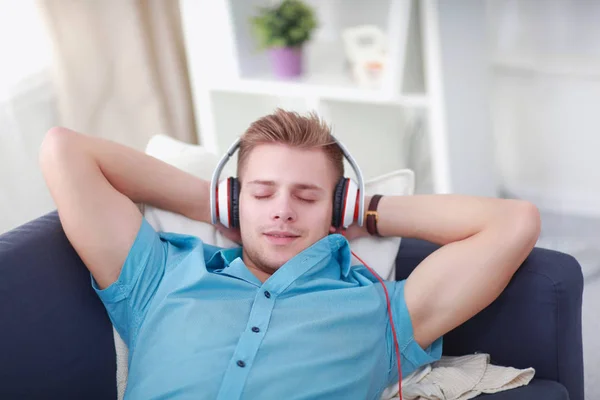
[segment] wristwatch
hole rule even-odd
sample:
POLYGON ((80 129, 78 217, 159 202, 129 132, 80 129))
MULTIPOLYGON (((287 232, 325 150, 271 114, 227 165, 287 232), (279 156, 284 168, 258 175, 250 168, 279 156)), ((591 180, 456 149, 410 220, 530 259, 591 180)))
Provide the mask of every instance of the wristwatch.
POLYGON ((369 204, 368 209, 366 213, 366 225, 367 231, 370 235, 374 236, 381 237, 378 231, 377 225, 379 216, 377 210, 378 205, 380 200, 383 196, 378 194, 372 197, 369 204))

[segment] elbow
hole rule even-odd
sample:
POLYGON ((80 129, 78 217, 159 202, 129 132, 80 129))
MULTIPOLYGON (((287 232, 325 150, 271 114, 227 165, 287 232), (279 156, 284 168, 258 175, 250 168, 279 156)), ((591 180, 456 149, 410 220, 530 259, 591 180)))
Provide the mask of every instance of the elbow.
POLYGON ((53 127, 46 132, 39 149, 38 160, 41 168, 44 173, 59 161, 67 157, 69 152, 71 151, 76 133, 65 128, 59 127, 53 127))
POLYGON ((528 254, 533 248, 537 242, 541 232, 541 218, 539 210, 535 205, 527 201, 518 200, 513 202, 511 209, 511 219, 510 217, 512 235, 516 240, 515 244, 528 254))

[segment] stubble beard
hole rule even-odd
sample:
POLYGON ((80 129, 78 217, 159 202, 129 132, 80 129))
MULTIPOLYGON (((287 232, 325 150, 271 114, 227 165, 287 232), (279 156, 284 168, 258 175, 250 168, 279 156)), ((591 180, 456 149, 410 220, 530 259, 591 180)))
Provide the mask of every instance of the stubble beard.
POLYGON ((244 247, 243 250, 246 265, 251 268, 255 268, 270 275, 276 272, 284 263, 280 263, 270 262, 264 253, 265 253, 262 249, 252 248, 248 248, 244 247))

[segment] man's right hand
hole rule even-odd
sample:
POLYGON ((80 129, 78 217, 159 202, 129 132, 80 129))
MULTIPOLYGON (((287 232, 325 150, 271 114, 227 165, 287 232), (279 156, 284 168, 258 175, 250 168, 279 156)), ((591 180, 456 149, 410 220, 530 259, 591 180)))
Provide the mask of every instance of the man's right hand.
POLYGON ((203 222, 210 223, 209 196, 209 183, 146 154, 110 141, 85 135, 63 128, 53 128, 47 133, 40 150, 40 165, 51 194, 56 204, 61 222, 69 240, 102 289, 116 281, 141 224, 142 216, 135 203, 143 203, 184 215, 203 222))

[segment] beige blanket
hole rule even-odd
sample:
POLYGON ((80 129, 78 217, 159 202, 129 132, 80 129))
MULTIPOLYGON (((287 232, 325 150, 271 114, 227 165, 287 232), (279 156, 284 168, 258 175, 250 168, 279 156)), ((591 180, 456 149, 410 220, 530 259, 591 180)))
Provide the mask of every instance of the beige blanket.
MULTIPOLYGON (((403 380, 402 393, 404 400, 465 400, 473 398, 483 393, 494 393, 511 389, 526 385, 533 379, 535 372, 534 368, 518 369, 510 367, 503 367, 490 364, 490 356, 486 354, 475 354, 458 357, 443 357, 438 362, 422 367, 403 380)), ((388 387, 381 399, 398 399, 398 384, 388 387)))

